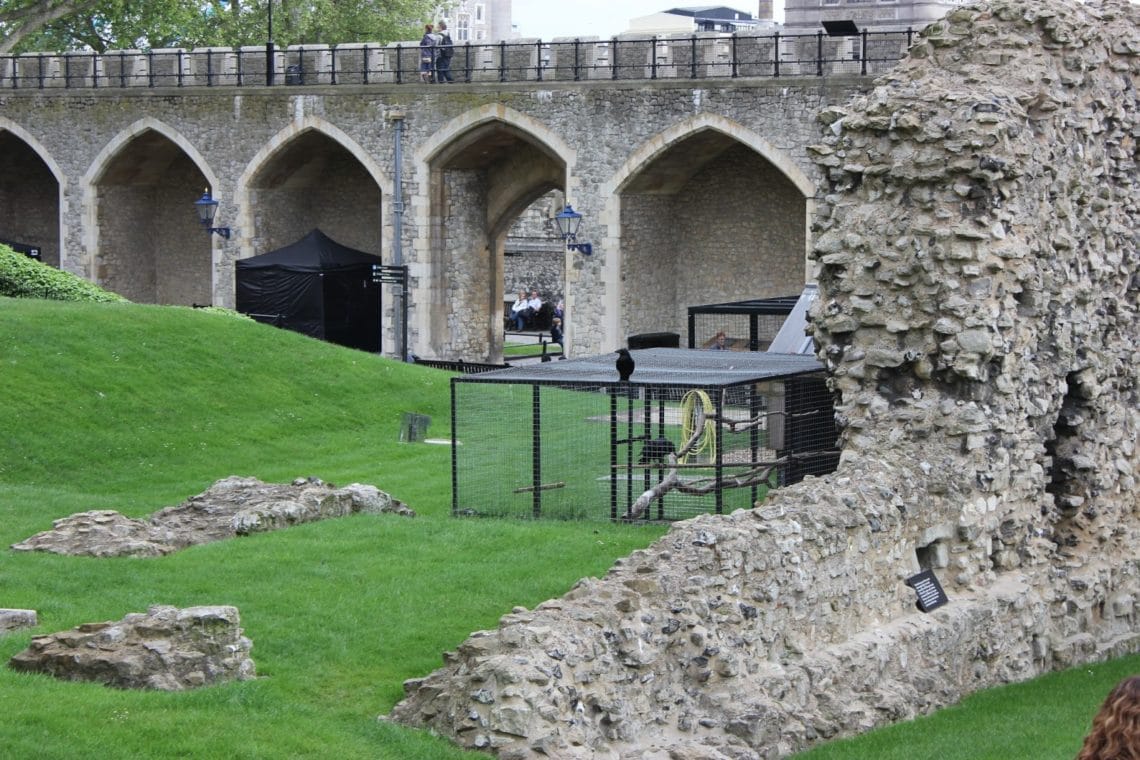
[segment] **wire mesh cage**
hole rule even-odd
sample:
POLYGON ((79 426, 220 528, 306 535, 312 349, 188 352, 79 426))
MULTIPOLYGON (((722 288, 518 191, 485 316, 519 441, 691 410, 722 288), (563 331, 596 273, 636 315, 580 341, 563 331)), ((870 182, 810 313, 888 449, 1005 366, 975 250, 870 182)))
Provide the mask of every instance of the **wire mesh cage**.
POLYGON ((629 382, 619 382, 611 355, 513 368, 452 379, 453 511, 454 515, 557 519, 672 520, 754 506, 770 489, 833 469, 838 458, 832 403, 815 357, 757 354, 740 354, 655 348, 632 352, 638 368, 629 382))
POLYGON ((688 348, 713 348, 716 343, 717 334, 723 332, 726 338, 722 347, 729 350, 748 351, 766 351, 795 305, 799 296, 792 296, 693 306, 688 308, 688 348))

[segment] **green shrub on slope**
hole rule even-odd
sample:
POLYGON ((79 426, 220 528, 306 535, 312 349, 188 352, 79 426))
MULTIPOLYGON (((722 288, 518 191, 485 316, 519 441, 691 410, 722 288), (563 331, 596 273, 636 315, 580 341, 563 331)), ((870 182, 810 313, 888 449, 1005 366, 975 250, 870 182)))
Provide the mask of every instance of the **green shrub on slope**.
POLYGON ((0 245, 0 296, 23 298, 34 298, 69 301, 127 302, 122 296, 106 291, 94 284, 75 275, 56 269, 16 252, 4 245, 0 245))

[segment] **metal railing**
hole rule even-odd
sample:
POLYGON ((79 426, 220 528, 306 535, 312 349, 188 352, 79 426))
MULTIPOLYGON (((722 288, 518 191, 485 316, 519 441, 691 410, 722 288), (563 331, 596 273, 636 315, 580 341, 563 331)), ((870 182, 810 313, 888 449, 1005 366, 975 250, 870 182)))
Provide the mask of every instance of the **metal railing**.
MULTIPOLYGON (((457 83, 493 83, 625 80, 716 79, 770 77, 823 77, 841 75, 877 75, 895 66, 913 42, 914 32, 863 32, 851 37, 831 37, 824 33, 783 35, 701 33, 692 35, 508 42, 455 45, 450 70, 457 83)), ((293 46, 280 50, 263 47, 138 50, 97 53, 32 53, 0 57, 0 90, 281 85, 422 84, 420 47, 414 43, 379 44, 356 43, 339 45, 293 46)))

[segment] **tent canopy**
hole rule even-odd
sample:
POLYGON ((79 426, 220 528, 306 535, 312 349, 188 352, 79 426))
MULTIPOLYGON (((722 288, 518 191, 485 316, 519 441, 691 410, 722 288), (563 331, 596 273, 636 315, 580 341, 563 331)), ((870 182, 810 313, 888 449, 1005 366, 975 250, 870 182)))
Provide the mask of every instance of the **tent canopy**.
POLYGON ((296 242, 271 252, 236 262, 237 310, 259 320, 345 346, 373 352, 380 352, 381 285, 372 282, 372 266, 383 263, 379 257, 347 247, 333 240, 318 229, 314 230, 296 242))
POLYGON ((249 270, 276 268, 293 272, 319 272, 338 271, 345 268, 366 265, 370 269, 373 264, 382 264, 380 257, 350 248, 339 243, 327 236, 319 229, 313 229, 310 233, 296 242, 268 253, 237 261, 237 268, 249 270))

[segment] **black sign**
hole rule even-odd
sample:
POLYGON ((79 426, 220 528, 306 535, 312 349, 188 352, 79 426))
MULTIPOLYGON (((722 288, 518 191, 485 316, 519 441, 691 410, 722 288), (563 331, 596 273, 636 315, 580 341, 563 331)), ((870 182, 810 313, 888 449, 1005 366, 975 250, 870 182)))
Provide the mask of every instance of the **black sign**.
POLYGON ((917 595, 917 608, 924 612, 929 612, 947 603, 948 599, 939 582, 931 570, 926 570, 907 579, 905 584, 914 588, 917 595))
POLYGON ((372 281, 376 283, 397 284, 406 286, 408 277, 407 274, 408 270, 407 266, 387 265, 380 265, 374 264, 372 267, 372 281))

